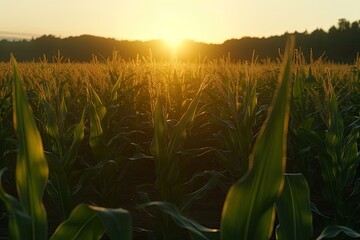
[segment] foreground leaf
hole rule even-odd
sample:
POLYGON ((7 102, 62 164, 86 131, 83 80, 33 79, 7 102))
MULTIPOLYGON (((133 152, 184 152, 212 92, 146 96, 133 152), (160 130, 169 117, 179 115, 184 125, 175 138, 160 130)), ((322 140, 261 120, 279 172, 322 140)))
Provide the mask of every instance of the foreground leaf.
POLYGON ((285 182, 283 190, 279 198, 276 202, 276 208, 279 219, 280 224, 277 229, 276 233, 277 239, 282 240, 290 239, 294 240, 299 239, 310 239, 312 235, 312 217, 310 203, 310 195, 308 186, 305 177, 301 174, 285 174, 285 182))
POLYGON ((106 231, 111 239, 121 239, 128 240, 132 239, 132 228, 130 216, 126 210, 120 209, 106 209, 84 204, 79 204, 72 212, 69 218, 60 225, 50 239, 53 240, 83 240, 81 239, 93 240, 100 239, 106 231))
POLYGON ((14 110, 13 114, 14 126, 19 140, 18 149, 16 169, 16 184, 20 202, 26 214, 28 214, 31 218, 32 239, 47 239, 47 226, 46 213, 42 201, 44 191, 48 175, 48 169, 47 162, 44 155, 42 140, 34 119, 30 106, 27 101, 25 93, 22 86, 21 79, 17 66, 16 61, 12 59, 14 65, 13 88, 13 100, 14 110))
POLYGON ((274 204, 279 195, 282 190, 284 182, 283 173, 285 168, 286 152, 286 141, 289 112, 289 97, 291 70, 290 67, 292 52, 294 41, 287 45, 285 61, 282 72, 279 78, 279 84, 277 96, 274 99, 267 121, 262 127, 259 134, 250 157, 250 163, 248 173, 231 187, 227 195, 224 206, 222 215, 221 234, 222 239, 255 239, 260 240, 269 238, 271 234, 274 218, 274 204))

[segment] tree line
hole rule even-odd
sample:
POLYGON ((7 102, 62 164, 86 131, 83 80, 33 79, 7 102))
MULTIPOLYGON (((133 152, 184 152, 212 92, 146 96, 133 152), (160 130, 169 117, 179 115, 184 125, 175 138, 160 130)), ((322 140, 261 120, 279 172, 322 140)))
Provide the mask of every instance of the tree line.
MULTIPOLYGON (((115 52, 123 59, 127 60, 150 55, 157 60, 168 60, 175 57, 179 60, 186 61, 197 61, 205 58, 212 59, 217 59, 230 56, 230 60, 239 61, 251 60, 253 53, 260 59, 264 59, 275 60, 279 58, 279 49, 283 49, 286 41, 290 33, 285 33, 280 36, 273 36, 265 38, 246 37, 239 39, 234 39, 228 40, 221 44, 210 44, 186 40, 178 48, 176 53, 161 40, 143 41, 130 41, 99 37, 88 35, 82 35, 77 37, 59 38, 52 35, 44 35, 36 39, 18 41, 0 40, 0 61, 8 62, 12 53, 19 62, 39 61, 45 58, 49 61, 56 61, 56 56, 60 53, 62 57, 71 61, 80 62, 88 62, 96 59, 101 61, 111 58, 115 52)), ((353 63, 360 51, 360 20, 352 23, 345 19, 339 19, 337 26, 332 26, 327 32, 322 29, 317 29, 311 33, 305 32, 300 33, 298 32, 293 33, 296 38, 296 48, 302 51, 307 61, 310 56, 310 52, 315 59, 321 56, 327 60, 339 63, 353 63)))

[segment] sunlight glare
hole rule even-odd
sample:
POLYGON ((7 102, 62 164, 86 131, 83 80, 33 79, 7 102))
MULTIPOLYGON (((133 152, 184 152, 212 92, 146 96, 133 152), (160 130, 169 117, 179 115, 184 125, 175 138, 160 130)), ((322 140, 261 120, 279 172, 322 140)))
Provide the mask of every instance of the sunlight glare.
POLYGON ((177 52, 179 49, 183 41, 183 40, 179 38, 175 38, 175 37, 173 38, 164 38, 163 40, 168 47, 174 52, 177 52))

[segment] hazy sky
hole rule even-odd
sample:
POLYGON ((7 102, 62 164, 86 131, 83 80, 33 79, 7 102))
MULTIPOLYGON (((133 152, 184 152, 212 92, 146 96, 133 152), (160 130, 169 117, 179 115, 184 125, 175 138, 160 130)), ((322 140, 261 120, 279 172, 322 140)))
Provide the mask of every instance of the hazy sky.
POLYGON ((339 18, 345 18, 350 21, 360 20, 360 0, 265 0, 135 0, 61 0, 0 0, 0 36, 13 33, 21 33, 28 37, 46 34, 52 34, 59 37, 75 36, 83 34, 89 34, 120 39, 139 40, 146 40, 163 38, 168 40, 185 39, 208 42, 219 43, 231 38, 240 38, 246 36, 253 36, 260 37, 281 34, 286 31, 290 32, 297 31, 302 32, 306 30, 310 32, 318 28, 329 29, 332 25, 336 25, 339 18))

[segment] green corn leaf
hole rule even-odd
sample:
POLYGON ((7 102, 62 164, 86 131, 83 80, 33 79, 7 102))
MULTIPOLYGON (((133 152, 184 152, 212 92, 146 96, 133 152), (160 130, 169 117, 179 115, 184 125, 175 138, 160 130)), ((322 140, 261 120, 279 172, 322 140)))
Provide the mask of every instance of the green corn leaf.
POLYGON ((23 206, 24 210, 32 219, 32 239, 47 239, 47 230, 46 213, 42 201, 44 191, 48 175, 48 169, 47 162, 44 155, 42 140, 34 119, 30 106, 27 101, 23 88, 17 66, 16 61, 12 59, 14 65, 13 88, 13 96, 14 114, 13 112, 14 125, 19 141, 17 158, 16 173, 16 181, 17 189, 21 205, 23 206))
POLYGON ((31 217, 26 213, 21 204, 17 199, 6 193, 2 186, 1 179, 5 169, 0 170, 0 199, 4 204, 9 215, 9 236, 13 239, 19 239, 23 240, 32 239, 32 224, 31 217))
POLYGON ((174 126, 173 134, 169 144, 169 150, 170 154, 175 155, 181 148, 182 147, 186 137, 186 131, 190 123, 194 120, 196 113, 198 103, 200 98, 201 92, 202 92, 204 88, 206 83, 204 83, 200 86, 199 90, 194 98, 190 103, 189 106, 186 111, 182 116, 178 123, 174 126))
POLYGON ((61 99, 60 110, 61 122, 64 123, 68 113, 68 110, 66 104, 64 94, 61 99))
POLYGON ((190 233, 195 235, 197 239, 208 239, 207 235, 214 235, 218 236, 219 232, 219 230, 217 229, 213 229, 205 227, 193 220, 188 218, 184 217, 173 204, 166 202, 162 202, 156 201, 158 202, 149 202, 138 207, 142 208, 155 207, 157 208, 171 217, 176 224, 180 227, 184 229, 187 229, 190 233))
POLYGON ((96 240, 101 238, 106 231, 109 235, 110 239, 121 239, 128 240, 132 239, 132 228, 130 216, 126 210, 120 209, 105 209, 84 204, 80 204, 73 210, 68 219, 61 224, 56 230, 50 239, 51 240, 81 240, 85 239, 90 240, 96 240))
POLYGON ((55 111, 48 101, 47 102, 44 98, 42 101, 47 118, 45 128, 46 132, 51 138, 52 142, 54 143, 53 148, 52 150, 59 154, 61 157, 63 151, 62 146, 60 140, 60 135, 58 126, 57 121, 57 117, 55 111))
POLYGON ((331 198, 331 196, 336 196, 336 193, 341 190, 342 182, 337 178, 341 176, 341 166, 343 158, 342 156, 343 152, 343 133, 344 129, 343 125, 343 121, 339 111, 335 93, 331 92, 329 107, 330 114, 329 123, 329 128, 326 135, 326 142, 325 140, 327 155, 328 153, 329 158, 320 158, 321 163, 323 170, 323 176, 326 183, 330 185, 329 194, 331 194, 327 197, 331 198))
POLYGON ((67 218, 70 212, 70 208, 71 196, 67 176, 62 163, 57 157, 50 153, 47 153, 47 159, 48 163, 50 172, 50 177, 48 187, 48 192, 52 199, 57 205, 60 211, 61 216, 63 221, 67 218))
POLYGON ((116 82, 111 90, 110 97, 110 104, 114 103, 118 98, 119 97, 118 94, 119 89, 122 87, 124 82, 125 82, 134 76, 136 74, 131 74, 125 78, 124 77, 124 73, 122 72, 118 78, 116 82))
POLYGON ((89 102, 90 108, 89 112, 90 116, 90 145, 95 154, 97 159, 101 159, 100 157, 104 158, 104 150, 103 148, 105 144, 104 142, 103 121, 105 117, 106 113, 106 109, 104 105, 102 103, 99 96, 98 95, 92 87, 90 85, 90 94, 89 92, 90 98, 89 102))
POLYGON ((118 90, 119 90, 121 85, 123 82, 123 73, 121 73, 116 82, 111 90, 110 97, 110 103, 112 103, 118 99, 118 90))
POLYGON ((90 141, 90 146, 91 146, 93 150, 99 147, 101 142, 101 139, 103 135, 103 131, 100 118, 96 111, 96 109, 93 103, 91 103, 90 108, 90 141))
POLYGON ((132 224, 130 215, 127 210, 121 209, 114 209, 102 208, 94 206, 89 206, 92 210, 96 212, 97 215, 102 223, 103 226, 106 230, 107 235, 113 240, 122 239, 127 240, 131 240, 132 238, 132 224))
POLYGON ((72 143, 70 147, 66 152, 64 158, 64 168, 65 170, 69 168, 74 162, 76 158, 76 152, 84 138, 84 131, 85 125, 84 121, 85 117, 85 110, 84 108, 80 122, 76 125, 73 131, 73 139, 72 143))
POLYGON ((91 100, 95 107, 97 115, 99 116, 100 121, 103 121, 107 112, 107 111, 101 100, 99 96, 93 88, 91 86, 91 100))
POLYGON ((340 155, 342 151, 341 146, 342 141, 343 143, 343 133, 344 129, 343 122, 341 115, 338 109, 338 102, 337 104, 336 96, 334 92, 331 92, 330 100, 329 105, 329 115, 330 113, 329 122, 329 128, 326 137, 326 141, 327 149, 328 153, 331 158, 332 161, 336 164, 340 163, 341 161, 340 155))
POLYGON ((360 178, 358 178, 354 180, 353 189, 350 195, 348 196, 351 197, 355 196, 360 193, 360 178))
MULTIPOLYGON (((168 144, 168 134, 167 125, 164 117, 163 112, 162 104, 160 98, 158 98, 155 108, 153 119, 154 129, 154 135, 151 144, 150 149, 151 147, 151 152, 155 158, 155 165, 157 178, 156 180, 156 184, 165 200, 168 200, 166 196, 169 194, 169 190, 167 188, 167 178, 171 164, 172 164, 169 159, 168 144)), ((177 178, 177 176, 172 176, 173 178, 177 178)))
POLYGON ((80 170, 74 171, 70 174, 76 178, 80 178, 79 179, 77 183, 74 187, 71 192, 73 196, 76 195, 82 195, 83 193, 88 187, 91 182, 91 180, 95 178, 102 170, 106 168, 107 165, 112 165, 116 166, 116 162, 115 162, 111 160, 103 160, 98 163, 94 166, 90 166, 82 169, 80 170))
POLYGON ((293 90, 293 96, 296 100, 303 94, 304 90, 304 75, 300 73, 298 69, 297 71, 294 79, 293 90))
POLYGON ((301 174, 285 174, 285 182, 283 190, 279 198, 276 202, 276 209, 279 219, 280 224, 276 230, 277 239, 282 240, 290 239, 295 240, 306 239, 310 239, 312 235, 312 219, 310 203, 310 195, 308 186, 305 177, 301 174))
POLYGON ((283 69, 279 77, 279 85, 277 95, 274 99, 267 121, 261 129, 250 157, 250 165, 247 174, 231 187, 227 195, 224 205, 222 214, 221 231, 222 239, 255 239, 260 240, 269 238, 271 234, 274 220, 274 204, 282 189, 284 182, 283 174, 286 162, 286 141, 289 111, 289 98, 291 71, 291 60, 294 43, 293 38, 287 46, 283 69))
POLYGON ((358 145, 357 143, 359 139, 359 128, 355 127, 354 127, 346 138, 345 140, 344 153, 344 161, 342 162, 343 172, 343 177, 342 181, 343 183, 343 187, 346 187, 351 185, 354 181, 359 164, 360 159, 359 154, 358 145))
POLYGON ((180 208, 182 211, 187 210, 187 208, 191 206, 192 202, 197 199, 199 199, 205 196, 208 191, 212 189, 219 184, 219 183, 224 176, 220 173, 216 171, 205 171, 195 174, 189 181, 184 184, 184 188, 187 189, 191 187, 197 179, 202 178, 209 178, 206 183, 200 188, 190 193, 186 194, 180 208))
POLYGON ((322 232, 316 239, 317 240, 319 240, 327 238, 335 238, 338 234, 343 233, 349 237, 354 238, 360 238, 360 233, 357 232, 350 228, 343 226, 337 225, 333 225, 325 228, 322 232))
POLYGON ((178 123, 174 126, 172 130, 168 147, 168 153, 171 158, 171 164, 169 169, 167 175, 168 176, 166 181, 171 184, 174 184, 177 180, 180 173, 179 170, 180 169, 179 165, 179 161, 174 160, 175 155, 183 148, 183 145, 186 138, 188 128, 193 121, 196 115, 197 107, 200 97, 201 93, 204 88, 206 83, 204 82, 200 87, 196 95, 189 105, 185 113, 181 117, 178 123))

